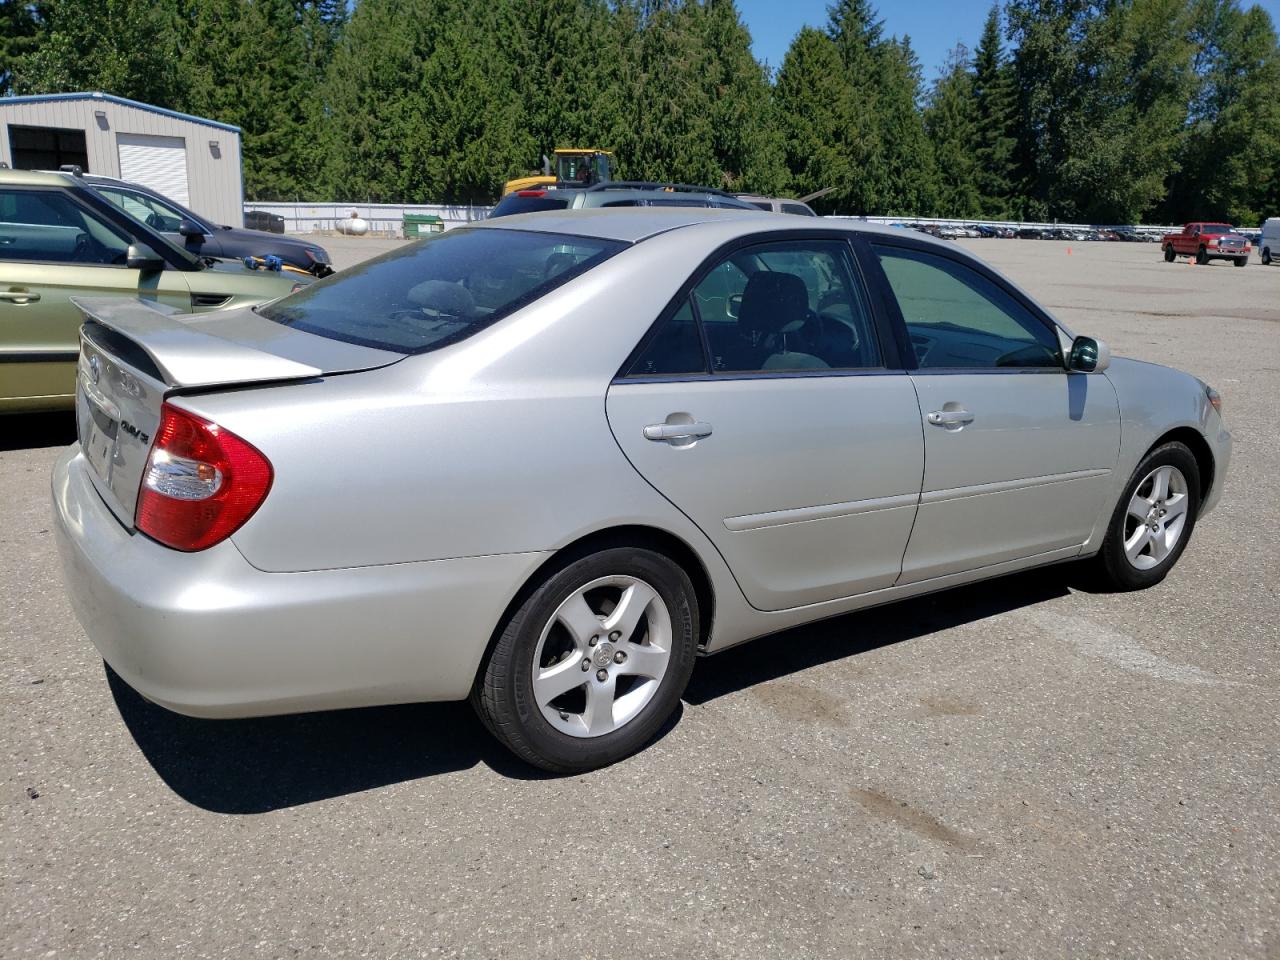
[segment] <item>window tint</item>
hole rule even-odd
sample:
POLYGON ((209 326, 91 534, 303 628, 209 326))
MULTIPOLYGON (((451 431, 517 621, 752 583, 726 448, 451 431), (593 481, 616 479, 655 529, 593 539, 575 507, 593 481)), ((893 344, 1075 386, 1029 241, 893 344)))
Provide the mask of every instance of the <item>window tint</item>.
POLYGON ((566 199, 544 195, 522 196, 518 193, 512 193, 502 198, 489 215, 489 219, 515 214, 553 210, 564 210, 568 204, 566 199))
POLYGON ((131 238, 87 212, 63 193, 55 191, 0 190, 0 259, 13 260, 93 264, 124 264, 131 238))
POLYGON ((813 217, 815 214, 807 205, 796 203, 788 203, 784 202, 781 206, 782 212, 788 214, 813 217))
POLYGON ((266 318, 334 339, 405 353, 419 353, 459 341, 535 300, 622 250, 626 244, 609 240, 504 229, 457 229, 408 245, 327 278, 258 310, 266 318))
POLYGON ((737 372, 868 368, 882 365, 881 354, 863 292, 853 272, 847 246, 841 241, 803 241, 758 246, 735 251, 709 272, 693 291, 693 298, 706 332, 713 372, 737 372))
POLYGON ((628 371, 628 376, 649 376, 706 373, 706 363, 703 346, 691 304, 686 300, 682 306, 660 326, 628 371))
POLYGON ((1061 349, 1056 334, 1015 300, 1009 293, 977 272, 947 257, 903 248, 873 245, 901 310, 920 368, 1062 367, 1061 349))

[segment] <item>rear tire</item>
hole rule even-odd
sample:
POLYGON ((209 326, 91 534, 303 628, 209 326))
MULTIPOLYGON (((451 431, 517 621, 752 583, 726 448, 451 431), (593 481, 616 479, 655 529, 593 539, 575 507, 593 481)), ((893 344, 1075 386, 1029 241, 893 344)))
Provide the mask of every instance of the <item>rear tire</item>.
POLYGON ((660 553, 640 548, 609 548, 583 557, 550 574, 524 598, 506 621, 473 687, 471 703, 484 724, 504 745, 529 764, 556 773, 580 773, 616 762, 647 746, 675 710, 694 666, 700 628, 696 592, 685 570, 660 553))
POLYGON ((1208 264, 1209 260, 1205 248, 1201 247, 1197 251, 1195 258, 1196 263, 1200 265, 1208 264))
POLYGON ((1149 452, 1138 465, 1113 512, 1102 547, 1094 560, 1095 569, 1104 587, 1121 591, 1144 589, 1160 582, 1176 564, 1191 537, 1200 505, 1200 478, 1197 463, 1190 450, 1181 442, 1169 442, 1149 452))
POLYGON ((1174 262, 1176 255, 1174 250, 1171 245, 1166 245, 1163 252, 1165 262, 1174 262))

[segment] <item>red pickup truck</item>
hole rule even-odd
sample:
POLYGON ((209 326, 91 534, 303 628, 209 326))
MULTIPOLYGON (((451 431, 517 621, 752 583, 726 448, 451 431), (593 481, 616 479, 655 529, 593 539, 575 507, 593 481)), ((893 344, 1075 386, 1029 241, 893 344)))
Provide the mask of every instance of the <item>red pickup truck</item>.
POLYGON ((1178 256, 1194 257, 1197 264, 1205 264, 1214 259, 1232 260, 1237 267, 1246 267, 1251 247, 1247 239, 1234 231, 1233 227, 1225 223, 1194 222, 1186 224, 1180 233, 1166 234, 1161 241, 1165 262, 1172 262, 1178 256))

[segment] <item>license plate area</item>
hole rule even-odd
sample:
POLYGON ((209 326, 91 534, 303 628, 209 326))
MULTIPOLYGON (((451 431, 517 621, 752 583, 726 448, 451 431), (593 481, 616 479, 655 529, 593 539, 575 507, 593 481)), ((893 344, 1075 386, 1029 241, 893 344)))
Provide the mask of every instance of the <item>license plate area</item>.
POLYGON ((109 484, 112 464, 119 428, 119 421, 113 417, 82 389, 78 390, 84 412, 80 419, 80 442, 82 451, 99 479, 109 484))

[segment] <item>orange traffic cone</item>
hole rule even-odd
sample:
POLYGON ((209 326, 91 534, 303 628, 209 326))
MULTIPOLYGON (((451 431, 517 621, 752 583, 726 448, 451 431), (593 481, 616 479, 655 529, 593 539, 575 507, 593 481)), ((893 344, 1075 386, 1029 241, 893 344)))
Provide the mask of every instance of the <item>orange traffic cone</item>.
POLYGON ((1072 251, 1070 247, 1066 248, 1066 252, 1068 256, 1072 255, 1072 251))

